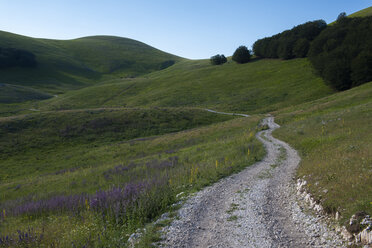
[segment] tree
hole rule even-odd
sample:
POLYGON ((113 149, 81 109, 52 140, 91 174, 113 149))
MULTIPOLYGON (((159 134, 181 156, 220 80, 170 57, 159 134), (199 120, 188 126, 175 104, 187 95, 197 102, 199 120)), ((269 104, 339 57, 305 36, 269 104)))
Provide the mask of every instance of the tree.
POLYGON ((294 46, 295 42, 295 39, 291 37, 284 37, 280 39, 280 41, 277 52, 278 57, 286 60, 294 58, 293 51, 294 46))
POLYGON ((211 64, 214 65, 219 65, 223 64, 227 62, 227 58, 222 54, 223 55, 218 54, 216 55, 211 57, 210 60, 211 64))
POLYGON ((243 64, 249 62, 251 57, 251 53, 246 46, 241 46, 237 48, 233 55, 232 60, 240 64, 243 64))
POLYGON ((296 26, 290 30, 286 30, 280 33, 273 36, 261 39, 256 41, 253 46, 253 51, 256 56, 264 58, 275 58, 290 59, 298 57, 306 57, 308 49, 310 42, 314 40, 323 30, 327 28, 327 23, 323 20, 314 20, 316 21, 309 22, 296 26))
POLYGON ((368 82, 372 81, 372 54, 370 51, 369 53, 365 52, 367 53, 362 53, 352 61, 351 66, 351 71, 352 71, 351 75, 353 83, 353 86, 357 86, 362 84, 368 82))
POLYGON ((323 76, 327 84, 333 88, 340 91, 346 90, 351 88, 352 86, 352 82, 350 76, 350 69, 349 64, 347 60, 339 59, 331 59, 326 65, 324 69, 323 76))
POLYGON ((297 58, 302 58, 306 57, 309 49, 310 45, 309 41, 303 38, 304 39, 299 39, 296 43, 293 49, 293 55, 297 58))
POLYGON ((340 15, 341 17, 336 23, 328 27, 317 36, 310 46, 308 56, 311 63, 318 74, 333 88, 339 90, 344 90, 372 81, 372 33, 369 31, 372 24, 372 17, 354 18, 345 18, 345 15, 340 15))
POLYGON ((347 18, 347 16, 346 12, 342 12, 338 15, 337 20, 338 21, 340 21, 346 18, 347 18))

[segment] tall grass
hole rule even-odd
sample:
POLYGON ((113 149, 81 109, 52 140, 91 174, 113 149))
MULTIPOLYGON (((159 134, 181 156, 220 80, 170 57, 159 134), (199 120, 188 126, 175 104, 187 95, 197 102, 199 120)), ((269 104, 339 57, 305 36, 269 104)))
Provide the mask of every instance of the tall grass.
POLYGON ((288 142, 300 151, 302 159, 298 172, 298 176, 308 181, 308 189, 323 206, 328 213, 334 214, 338 211, 342 217, 341 222, 347 221, 352 215, 359 211, 372 212, 372 146, 371 142, 372 138, 371 126, 372 118, 372 83, 322 99, 279 112, 278 119, 283 127, 274 132, 275 136, 288 142))
POLYGON ((112 247, 125 246, 129 235, 135 230, 169 209, 171 205, 179 200, 176 196, 182 192, 187 194, 216 181, 220 178, 238 171, 262 158, 264 151, 262 146, 254 137, 259 117, 233 119, 226 122, 146 139, 136 139, 125 142, 116 141, 109 144, 100 144, 90 149, 97 163, 94 167, 79 168, 79 163, 69 169, 56 171, 52 173, 36 173, 19 177, 12 180, 0 183, 0 208, 2 212, 0 219, 0 246, 29 247, 72 247, 112 247), (18 229, 24 234, 19 236, 18 229))
POLYGON ((110 82, 67 93, 63 96, 40 103, 39 109, 68 109, 98 107, 117 107, 160 106, 183 107, 187 106, 198 107, 205 107, 227 111, 255 113, 261 113, 275 110, 323 97, 332 93, 331 89, 324 85, 323 80, 313 74, 311 67, 307 59, 300 59, 285 61, 271 59, 257 60, 243 65, 230 62, 218 67, 210 65, 209 60, 189 61, 182 61, 165 70, 156 72, 134 79, 125 79, 110 82))

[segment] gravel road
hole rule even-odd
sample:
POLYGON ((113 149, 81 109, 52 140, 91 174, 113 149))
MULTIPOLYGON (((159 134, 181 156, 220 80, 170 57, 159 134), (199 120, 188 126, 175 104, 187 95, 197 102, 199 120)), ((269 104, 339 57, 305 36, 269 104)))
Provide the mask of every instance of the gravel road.
POLYGON ((300 158, 295 150, 285 143, 272 137, 271 132, 279 127, 274 121, 274 117, 268 117, 263 120, 263 124, 267 124, 270 129, 259 132, 256 136, 264 145, 267 151, 266 157, 261 161, 247 168, 239 173, 223 179, 211 186, 207 187, 189 198, 178 212, 178 217, 167 227, 163 229, 164 241, 159 245, 163 247, 221 247, 225 248, 233 247, 345 247, 334 231, 330 230, 321 217, 304 212, 303 207, 299 205, 295 192, 294 172, 300 161, 300 158))

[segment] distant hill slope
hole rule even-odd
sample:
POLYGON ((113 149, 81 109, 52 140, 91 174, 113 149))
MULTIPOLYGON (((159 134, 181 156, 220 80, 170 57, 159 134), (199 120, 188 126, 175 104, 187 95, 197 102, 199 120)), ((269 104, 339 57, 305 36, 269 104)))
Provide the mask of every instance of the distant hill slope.
POLYGON ((0 104, 3 103, 8 103, 6 104, 12 103, 28 101, 33 100, 40 100, 47 99, 53 96, 50 95, 31 88, 20 86, 15 85, 3 84, 0 83, 0 104))
POLYGON ((8 47, 26 50, 35 54, 38 65, 34 68, 25 68, 17 67, 0 69, 0 83, 14 84, 32 87, 54 93, 64 92, 66 90, 81 88, 93 82, 110 79, 114 76, 121 77, 132 77, 162 69, 181 59, 179 57, 163 52, 145 44, 134 40, 124 38, 109 36, 95 36, 82 38, 71 40, 56 40, 32 38, 15 34, 0 31, 0 47, 8 47))
POLYGON ((348 16, 351 17, 362 17, 371 16, 372 14, 372 6, 370 7, 369 7, 365 9, 361 10, 350 15, 348 16))
POLYGON ((324 85, 322 80, 314 74, 307 59, 298 59, 286 61, 270 59, 254 61, 241 65, 232 62, 219 66, 211 66, 208 60, 190 61, 183 61, 165 70, 148 74, 144 77, 133 79, 124 79, 98 85, 67 93, 56 98, 42 102, 38 108, 48 110, 105 107, 152 107, 156 106, 167 107, 182 107, 186 106, 199 107, 206 107, 229 111, 246 111, 250 113, 259 113, 266 112, 320 98, 334 92, 324 85))

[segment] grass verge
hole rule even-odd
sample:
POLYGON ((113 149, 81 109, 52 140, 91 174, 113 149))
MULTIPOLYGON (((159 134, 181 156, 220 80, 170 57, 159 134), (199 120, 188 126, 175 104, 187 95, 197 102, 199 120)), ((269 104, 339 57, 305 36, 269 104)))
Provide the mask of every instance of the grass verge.
POLYGON ((308 182, 307 188, 325 208, 327 212, 333 214, 337 211, 341 213, 342 217, 341 222, 348 220, 355 213, 361 211, 372 213, 372 133, 370 129, 372 121, 372 82, 365 85, 321 99, 298 106, 289 108, 278 113, 277 121, 283 126, 274 132, 275 136, 294 146, 300 153, 302 160, 297 173, 298 177, 305 178, 308 182))

